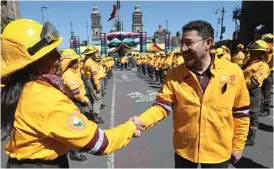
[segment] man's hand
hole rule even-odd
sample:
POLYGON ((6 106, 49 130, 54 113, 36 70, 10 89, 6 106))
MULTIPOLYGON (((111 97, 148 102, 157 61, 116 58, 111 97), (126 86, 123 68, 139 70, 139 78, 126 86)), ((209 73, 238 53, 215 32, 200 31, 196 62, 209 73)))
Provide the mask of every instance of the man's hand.
POLYGON ((143 131, 144 131, 144 128, 145 124, 136 116, 134 116, 129 119, 129 120, 133 121, 136 126, 137 130, 134 135, 136 137, 140 137, 143 131))
POLYGON ((84 101, 83 102, 84 105, 88 105, 88 101, 86 100, 84 101))
POLYGON ((100 93, 101 89, 101 85, 99 83, 98 85, 97 83, 96 88, 97 93, 100 93))
POLYGON ((239 162, 242 156, 242 152, 236 151, 233 150, 231 155, 232 159, 232 161, 234 164, 238 162, 238 160, 239 162))

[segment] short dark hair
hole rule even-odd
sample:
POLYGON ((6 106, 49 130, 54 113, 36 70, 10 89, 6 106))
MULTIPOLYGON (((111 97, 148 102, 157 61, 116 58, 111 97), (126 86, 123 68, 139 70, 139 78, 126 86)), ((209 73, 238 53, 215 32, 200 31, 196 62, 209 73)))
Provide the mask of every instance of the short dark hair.
POLYGON ((212 38, 214 41, 214 30, 210 23, 209 23, 205 21, 199 20, 194 20, 196 21, 192 21, 183 26, 182 31, 185 32, 189 31, 193 31, 193 30, 198 32, 198 35, 202 37, 203 38, 212 38))

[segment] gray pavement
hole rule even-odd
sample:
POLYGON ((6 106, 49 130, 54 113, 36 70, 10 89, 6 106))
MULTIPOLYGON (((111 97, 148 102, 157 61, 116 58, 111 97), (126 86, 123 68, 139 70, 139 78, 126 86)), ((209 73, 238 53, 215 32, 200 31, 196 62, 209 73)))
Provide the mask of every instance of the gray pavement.
MULTIPOLYGON (((174 168, 173 131, 172 113, 171 115, 149 130, 144 133, 141 138, 133 138, 127 147, 121 149, 115 152, 113 156, 100 156, 88 155, 88 160, 85 162, 70 161, 70 168, 106 168, 110 166, 117 168, 174 168)), ((141 114, 143 112, 152 105, 156 94, 161 87, 160 85, 145 78, 134 71, 115 71, 115 81, 113 76, 108 82, 104 102, 107 106, 100 113, 106 123, 98 125, 103 129, 109 129, 111 121, 111 112, 115 112, 114 121, 114 126, 121 124, 128 120, 132 116, 141 114), (111 106, 112 102, 112 97, 113 91, 115 91, 115 103, 114 107, 111 106), (115 90, 113 89, 114 83, 115 83, 115 90)), ((242 160, 235 166, 229 165, 233 168, 273 168, 273 113, 268 117, 260 117, 260 124, 255 146, 245 148, 242 160)), ((7 141, 2 141, 1 146, 1 167, 5 167, 7 159, 8 158, 3 149, 7 141)))

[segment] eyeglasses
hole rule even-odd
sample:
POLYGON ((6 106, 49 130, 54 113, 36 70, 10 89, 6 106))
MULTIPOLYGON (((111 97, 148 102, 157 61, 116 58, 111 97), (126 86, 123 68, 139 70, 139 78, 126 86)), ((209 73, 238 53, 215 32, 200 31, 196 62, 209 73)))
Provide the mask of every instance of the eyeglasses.
POLYGON ((201 41, 206 40, 209 38, 204 38, 195 42, 185 42, 181 41, 181 47, 182 47, 186 46, 187 48, 191 47, 195 44, 201 41))

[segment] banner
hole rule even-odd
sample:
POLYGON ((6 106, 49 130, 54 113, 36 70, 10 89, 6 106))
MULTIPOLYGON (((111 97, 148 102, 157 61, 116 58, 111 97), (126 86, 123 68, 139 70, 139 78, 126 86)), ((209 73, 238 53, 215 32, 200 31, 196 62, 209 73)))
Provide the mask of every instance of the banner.
POLYGON ((78 55, 82 54, 80 52, 80 43, 79 36, 73 36, 70 40, 70 48, 72 48, 78 55))
POLYGON ((107 43, 107 34, 106 33, 102 33, 100 34, 101 46, 101 55, 107 56, 108 53, 107 52, 108 48, 107 43))
POLYGON ((143 53, 147 51, 146 46, 147 37, 146 32, 140 32, 140 52, 143 53))

